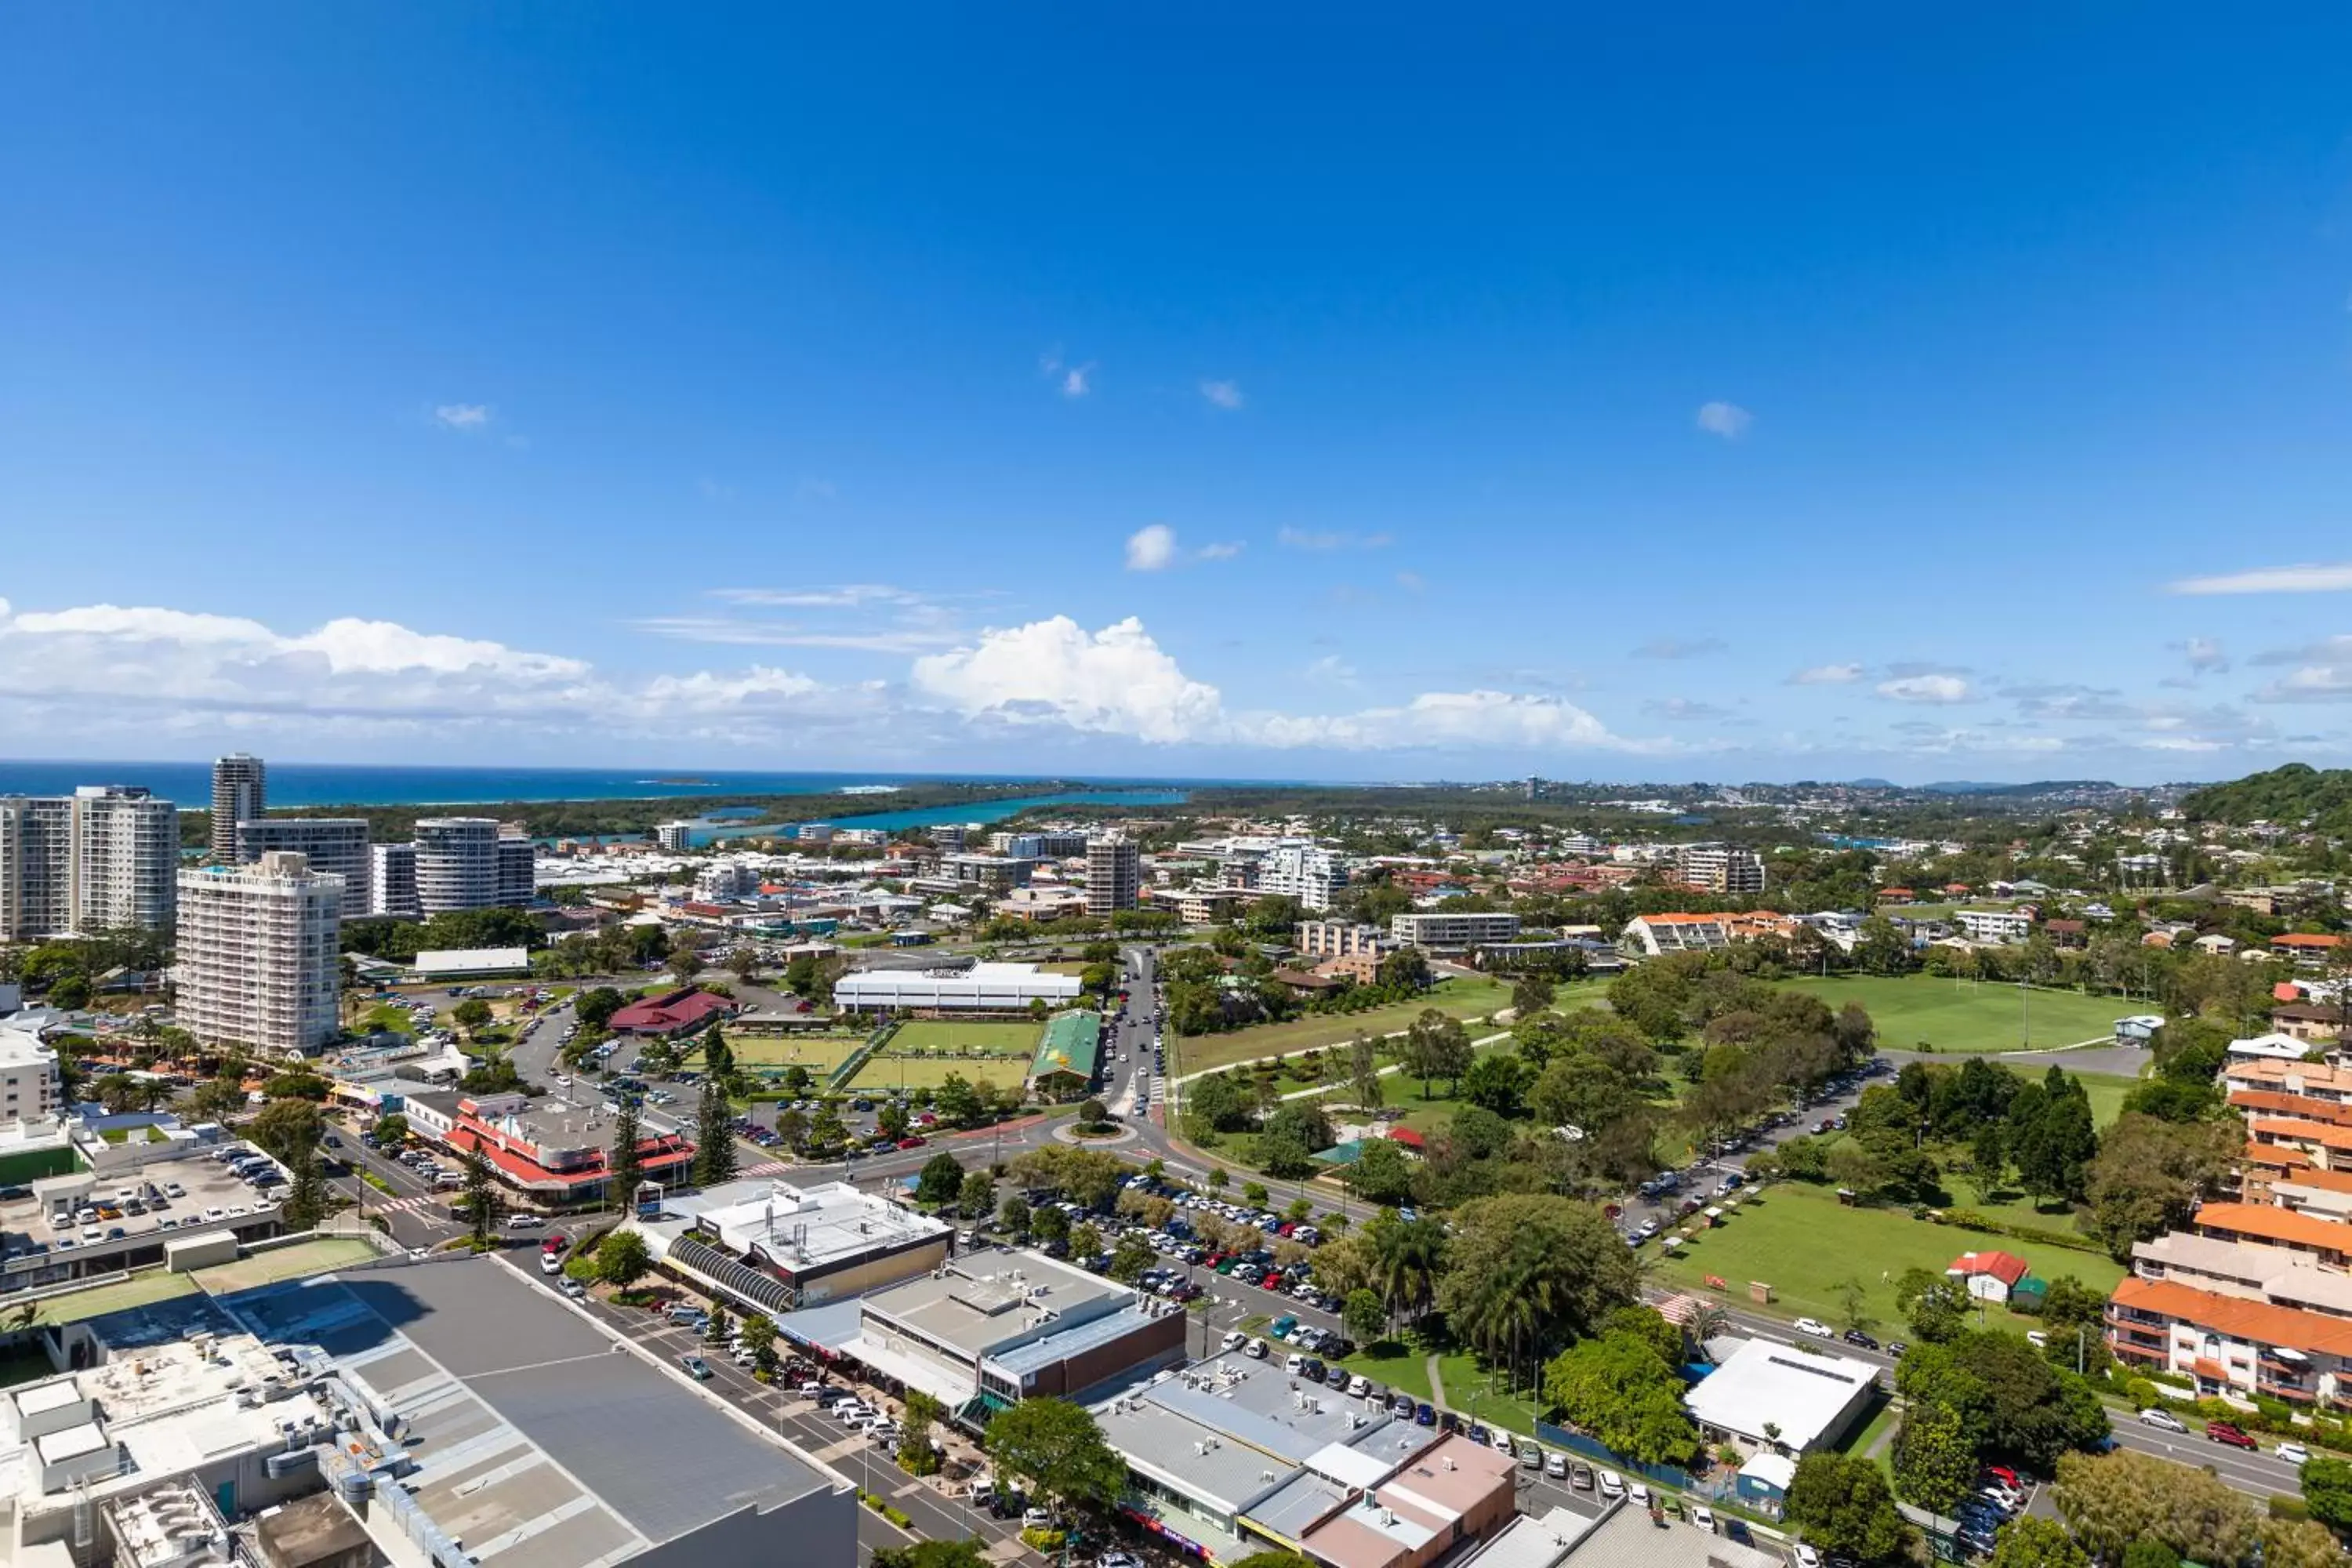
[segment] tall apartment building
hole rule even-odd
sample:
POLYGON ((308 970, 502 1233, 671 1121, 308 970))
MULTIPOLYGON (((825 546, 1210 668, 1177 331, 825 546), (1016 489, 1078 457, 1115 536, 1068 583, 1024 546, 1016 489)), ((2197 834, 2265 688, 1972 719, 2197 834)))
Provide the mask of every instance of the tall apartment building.
POLYGON ((1335 894, 1348 885, 1348 872, 1342 860, 1329 849, 1311 845, 1284 845, 1267 854, 1258 867, 1255 887, 1264 895, 1295 897, 1304 910, 1319 911, 1330 909, 1335 894))
POLYGON ((241 752, 216 759, 213 766, 210 835, 210 850, 215 860, 226 864, 239 859, 237 834, 238 824, 263 818, 266 814, 266 770, 263 759, 241 752))
POLYGON ((417 875, 417 855, 415 843, 373 844, 370 848, 369 912, 373 915, 407 919, 422 918, 417 875))
POLYGON ((1376 961, 1397 950, 1397 942, 1375 925, 1336 920, 1303 921, 1295 928, 1297 946, 1302 956, 1318 961, 1345 958, 1370 958, 1376 961))
POLYGON ((1140 861, 1139 847, 1121 834, 1113 832, 1090 838, 1087 850, 1087 914, 1098 918, 1138 908, 1140 885, 1140 861))
POLYGON ((936 824, 929 829, 933 846, 942 853, 961 853, 967 847, 968 825, 961 824, 936 824))
POLYGON ((74 924, 73 883, 73 803, 71 797, 0 796, 0 942, 19 943, 71 931, 74 924))
POLYGON ((358 919, 370 913, 373 864, 367 820, 359 818, 281 817, 242 821, 237 826, 236 862, 252 865, 272 851, 304 854, 312 870, 339 876, 344 880, 341 913, 343 919, 358 919))
POLYGON ((692 848, 691 837, 696 825, 690 821, 679 820, 656 825, 655 831, 656 847, 663 851, 680 852, 692 848))
POLYGON ((990 837, 990 848, 992 853, 1034 859, 1057 859, 1085 854, 1093 836, 1087 831, 1068 830, 1048 831, 1008 831, 992 833, 990 837))
POLYGON ((1765 870, 1761 858, 1752 850, 1717 844, 1681 846, 1675 853, 1675 873, 1679 881, 1718 895, 1761 891, 1765 885, 1765 870))
POLYGON ((179 1022, 202 1042, 284 1056, 307 1054, 331 1039, 338 1029, 341 913, 345 890, 339 875, 314 870, 299 852, 270 850, 251 866, 215 866, 184 872, 178 879, 177 999, 179 1022))
POLYGON ((519 825, 501 823, 496 851, 495 907, 525 909, 535 898, 536 846, 519 825))

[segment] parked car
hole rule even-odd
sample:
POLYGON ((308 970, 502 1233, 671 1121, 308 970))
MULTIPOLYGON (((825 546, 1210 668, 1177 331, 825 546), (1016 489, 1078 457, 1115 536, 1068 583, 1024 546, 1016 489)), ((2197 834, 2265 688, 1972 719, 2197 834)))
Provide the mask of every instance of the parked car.
POLYGON ((1598 1488, 1601 1496, 1612 1501, 1625 1496, 1625 1485, 1622 1477, 1612 1471, 1603 1468, 1597 1472, 1598 1488))
POLYGON ((688 1375, 698 1381, 709 1380, 712 1371, 701 1356, 693 1354, 680 1355, 680 1364, 688 1375))
POLYGON ((1595 1483, 1594 1472, 1591 1467, 1580 1461, 1570 1464, 1570 1479, 1571 1487, 1577 1489, 1589 1491, 1593 1489, 1595 1483))
POLYGON ((1694 1504, 1690 1511, 1690 1522, 1697 1528, 1710 1534, 1716 1531, 1716 1520, 1711 1509, 1703 1504, 1694 1504))
POLYGON ((1793 1326, 1798 1331, 1810 1336, 1826 1340, 1835 1338, 1834 1331, 1825 1323, 1809 1317, 1797 1319, 1793 1326))
POLYGON ((1881 1347, 1879 1342, 1864 1331, 1857 1328, 1847 1331, 1842 1337, 1846 1343, 1866 1350, 1876 1351, 1881 1347))
POLYGON ((1545 1457, 1544 1472, 1549 1479, 1566 1479, 1569 1474, 1568 1464, 1565 1456, 1558 1452, 1549 1452, 1545 1457))

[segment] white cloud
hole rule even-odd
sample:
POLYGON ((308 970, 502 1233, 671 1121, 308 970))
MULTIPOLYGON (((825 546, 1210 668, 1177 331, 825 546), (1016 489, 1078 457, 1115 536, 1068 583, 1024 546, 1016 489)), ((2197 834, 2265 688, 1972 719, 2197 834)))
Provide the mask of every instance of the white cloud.
POLYGON ((1094 366, 1090 363, 1068 368, 1063 374, 1059 389, 1064 398, 1079 399, 1086 397, 1091 390, 1090 378, 1094 366))
POLYGON ((1243 542, 1217 542, 1202 546, 1198 552, 1199 558, 1205 561, 1226 561, 1241 556, 1246 546, 1243 542))
POLYGON ((724 588, 709 590, 707 596, 732 604, 778 607, 848 608, 877 604, 909 605, 925 603, 922 595, 887 584, 855 584, 819 587, 783 589, 754 588, 724 588))
POLYGON ((1199 384, 1200 395, 1213 406, 1229 411, 1238 410, 1244 406, 1245 401, 1244 394, 1236 383, 1230 380, 1203 380, 1199 384))
POLYGON ((2352 591, 2352 563, 2302 564, 2179 580, 2169 584, 2169 592, 2179 595, 2208 595, 2352 591))
POLYGON ((1153 523, 1139 530, 1126 540, 1125 562, 1128 571, 1154 572, 1165 569, 1174 562, 1176 553, 1176 536, 1173 530, 1163 524, 1153 523))
POLYGON ((1744 434, 1753 423, 1753 414, 1737 405, 1725 401, 1709 401, 1697 408, 1695 422, 1698 429, 1728 439, 1736 439, 1744 434))
POLYGON ((1653 640, 1632 650, 1633 657, 1658 659, 1676 660, 1707 657, 1727 651, 1728 645, 1720 638, 1709 637, 1693 639, 1664 637, 1653 640))
POLYGON ((1920 674, 1881 681, 1874 689, 1881 698, 1915 704, 1956 704, 1975 700, 1975 695, 1969 681, 1961 677, 1947 674, 1920 674))
POLYGON ((1305 531, 1285 526, 1277 531, 1277 542, 1286 548, 1315 552, 1385 548, 1392 542, 1392 535, 1384 531, 1362 534, 1346 531, 1305 531))
POLYGON ((1348 714, 1323 716, 1250 715, 1239 722, 1243 733, 1255 743, 1279 748, 1324 748, 1351 750, 1496 748, 1514 751, 1593 750, 1651 752, 1673 749, 1661 742, 1634 741, 1614 735, 1591 713, 1558 699, 1488 690, 1423 693, 1402 706, 1371 708, 1348 714))
POLYGON ((673 640, 724 646, 795 647, 887 653, 913 653, 951 646, 961 639, 949 626, 901 626, 858 631, 817 631, 789 623, 758 621, 731 616, 646 617, 629 622, 632 628, 673 640))
POLYGON ((1090 634, 1065 616, 1023 626, 987 631, 975 645, 916 659, 910 677, 917 689, 950 703, 965 716, 1028 724, 1054 721, 1085 732, 1118 734, 1160 743, 1220 739, 1226 727, 1217 688, 1188 678, 1132 616, 1090 634))
POLYGON ((1358 669, 1340 656, 1336 654, 1327 654, 1310 662, 1303 672, 1306 679, 1314 681, 1343 685, 1354 685, 1358 679, 1358 669))
POLYGON ((1800 669, 1788 678, 1787 684, 1800 686, 1851 684, 1860 680, 1864 673, 1864 666, 1858 663, 1835 663, 1800 669))
POLYGON ((1657 717, 1675 721, 1697 721, 1725 719, 1731 716, 1730 710, 1703 700, 1679 697, 1649 700, 1643 704, 1643 711, 1657 717))
POLYGON ((486 429, 493 421, 493 411, 488 405, 474 404, 445 404, 435 406, 432 416, 438 425, 451 430, 471 433, 486 429))

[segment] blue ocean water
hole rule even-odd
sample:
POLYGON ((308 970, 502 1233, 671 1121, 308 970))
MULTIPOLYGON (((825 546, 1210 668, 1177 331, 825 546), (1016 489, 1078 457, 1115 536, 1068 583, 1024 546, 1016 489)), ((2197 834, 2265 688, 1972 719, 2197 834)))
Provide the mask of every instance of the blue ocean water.
MULTIPOLYGON (((388 766, 369 764, 268 763, 268 797, 271 806, 454 805, 575 800, 812 794, 916 783, 1022 784, 1038 781, 1030 776, 809 772, 716 772, 697 770, 388 766)), ((57 795, 92 784, 137 784, 185 806, 203 807, 210 801, 210 762, 91 762, 0 759, 0 794, 57 795)), ((994 820, 1012 814, 975 805, 932 820, 994 820)), ((1114 789, 1128 785, 1165 785, 1166 780, 1107 778, 1076 781, 1114 789)), ((876 821, 871 826, 894 826, 916 824, 876 821)), ((877 806, 887 805, 888 795, 878 794, 877 806)))
MULTIPOLYGON (((934 807, 831 816, 824 820, 835 826, 898 831, 952 823, 986 824, 1002 821, 1031 807, 1069 805, 1108 805, 1146 806, 1182 804, 1188 797, 1181 790, 1139 788, 1136 789, 1066 792, 934 807)), ((729 838, 782 836, 791 831, 778 826, 728 823, 689 835, 698 846, 729 838)))

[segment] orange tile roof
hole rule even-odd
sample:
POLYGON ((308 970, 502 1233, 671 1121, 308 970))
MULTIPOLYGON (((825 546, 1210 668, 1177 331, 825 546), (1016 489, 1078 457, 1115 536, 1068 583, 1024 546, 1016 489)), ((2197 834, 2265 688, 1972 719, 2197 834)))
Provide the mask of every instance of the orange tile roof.
POLYGON ((1634 917, 1649 924, 1722 923, 1734 917, 1718 914, 1693 913, 1658 913, 1634 917))
POLYGON ((2352 1150, 2352 1130, 2305 1119, 2255 1118, 2250 1129, 2257 1137, 2289 1138, 2316 1142, 2327 1148, 2352 1150))
POLYGON ((2290 1184, 2312 1187, 2333 1192, 2352 1193, 2352 1172, 2323 1169, 2313 1167, 2294 1171, 2278 1177, 2277 1181, 2290 1184))
POLYGON ((2289 933, 2271 938, 2271 945, 2294 948, 2330 949, 2343 945, 2346 939, 2339 934, 2289 933))
POLYGON ((2317 1088, 2334 1088, 2352 1092, 2352 1070, 2326 1064, 2263 1058, 2233 1060, 2224 1066, 2223 1076, 2230 1079, 2273 1079, 2283 1088, 2291 1078, 2305 1085, 2304 1093, 2317 1088))
POLYGON ((2251 1164, 2287 1167, 2307 1167, 2312 1165, 2312 1156, 2307 1152, 2292 1145, 2263 1143, 2249 1142, 2244 1149, 2244 1159, 2251 1164))
POLYGON ((2303 1352, 2352 1357, 2352 1321, 2310 1311, 2214 1293, 2175 1282, 2126 1277, 2116 1288, 2111 1299, 2115 1305, 2149 1312, 2261 1346, 2279 1346, 2303 1352))
POLYGON ((2274 1112, 2288 1118, 2326 1122, 2341 1126, 2352 1125, 2352 1104, 2317 1100, 2305 1096, 2256 1089, 2230 1091, 2227 1101, 2232 1106, 2250 1110, 2274 1112))
POLYGON ((2203 1205, 2191 1223, 2199 1232, 2216 1231, 2230 1237, 2242 1237, 2336 1252, 2352 1252, 2352 1226, 2275 1207, 2252 1204, 2217 1203, 2203 1205))

